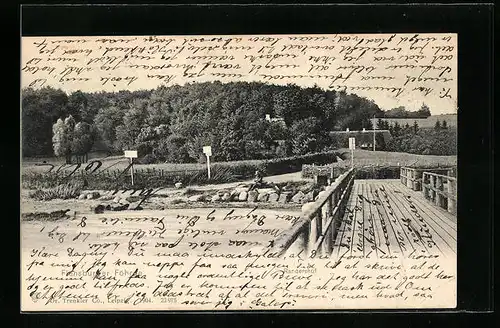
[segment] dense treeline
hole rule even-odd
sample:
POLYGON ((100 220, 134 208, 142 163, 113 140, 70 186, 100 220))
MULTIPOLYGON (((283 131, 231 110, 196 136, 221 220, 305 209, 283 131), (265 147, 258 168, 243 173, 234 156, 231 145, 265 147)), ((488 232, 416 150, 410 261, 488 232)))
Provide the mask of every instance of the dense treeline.
POLYGON ((212 145, 213 159, 217 161, 270 158, 300 155, 334 149, 337 145, 328 132, 332 130, 359 129, 370 125, 372 116, 382 116, 382 111, 374 102, 352 94, 323 90, 317 87, 301 88, 295 85, 282 86, 259 83, 238 82, 223 84, 219 82, 209 82, 167 87, 161 86, 153 90, 87 93, 79 91, 69 94, 49 87, 36 90, 24 89, 22 95, 22 114, 23 156, 50 156, 54 155, 53 126, 59 119, 64 121, 70 114, 76 122, 91 125, 90 131, 113 152, 120 153, 126 149, 138 149, 143 162, 167 161, 172 162, 188 162, 203 161, 202 146, 212 145))
POLYGON ((412 126, 408 123, 402 126, 396 122, 392 124, 386 121, 379 120, 377 124, 381 129, 389 130, 391 137, 386 144, 383 138, 377 138, 378 149, 383 150, 397 152, 403 152, 426 155, 457 155, 457 132, 456 128, 450 128, 445 120, 441 122, 437 120, 434 128, 420 128, 415 120, 412 126))
POLYGON ((403 106, 401 106, 385 111, 383 117, 386 118, 426 118, 430 116, 431 116, 430 108, 424 103, 423 103, 419 110, 415 111, 409 111, 403 106))

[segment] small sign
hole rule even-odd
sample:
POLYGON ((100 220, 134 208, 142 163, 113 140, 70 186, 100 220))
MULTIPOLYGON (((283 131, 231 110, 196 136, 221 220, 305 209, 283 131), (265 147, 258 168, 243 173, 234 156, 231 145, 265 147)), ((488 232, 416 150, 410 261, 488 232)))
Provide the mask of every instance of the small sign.
POLYGON ((355 148, 355 139, 354 137, 350 137, 349 140, 349 149, 354 150, 355 148))
POLYGON ((204 146, 203 149, 203 153, 207 155, 207 156, 211 156, 212 154, 211 146, 204 146))
POLYGON ((138 151, 125 151, 124 154, 125 157, 130 158, 136 158, 138 157, 137 152, 138 151))

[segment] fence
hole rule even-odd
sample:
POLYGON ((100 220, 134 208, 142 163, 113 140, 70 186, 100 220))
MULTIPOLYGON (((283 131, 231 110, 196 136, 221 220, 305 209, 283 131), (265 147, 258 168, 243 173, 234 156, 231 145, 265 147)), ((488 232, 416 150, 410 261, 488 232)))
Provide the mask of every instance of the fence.
POLYGON ((405 167, 401 167, 400 172, 400 180, 402 184, 411 189, 415 191, 422 191, 422 181, 423 173, 426 172, 445 175, 450 176, 455 176, 456 172, 454 168, 449 167, 445 168, 419 168, 405 167))
POLYGON ((457 206, 457 179, 454 177, 424 171, 422 181, 422 191, 425 199, 429 200, 437 206, 445 209, 449 212, 455 215, 457 206))
POLYGON ((318 199, 312 204, 311 208, 305 211, 300 220, 289 229, 285 231, 276 238, 272 250, 280 256, 284 254, 290 247, 296 247, 307 252, 312 251, 322 254, 331 254, 336 236, 337 229, 343 215, 350 192, 352 188, 355 175, 354 169, 350 169, 338 177, 334 183, 318 195, 318 199))

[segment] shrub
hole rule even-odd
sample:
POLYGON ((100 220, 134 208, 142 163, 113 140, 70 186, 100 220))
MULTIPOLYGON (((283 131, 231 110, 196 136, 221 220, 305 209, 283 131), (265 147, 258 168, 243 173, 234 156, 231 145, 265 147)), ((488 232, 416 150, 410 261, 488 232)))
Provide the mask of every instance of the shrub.
MULTIPOLYGON (((206 169, 197 169, 173 171, 151 168, 142 168, 134 170, 134 188, 155 188, 170 187, 180 181, 184 186, 210 184, 226 183, 252 179, 256 170, 260 170, 265 176, 296 172, 302 170, 302 165, 314 163, 318 165, 335 162, 337 153, 332 151, 330 152, 320 153, 261 161, 244 161, 229 163, 217 163, 211 166, 211 177, 209 181, 206 169)), ((99 171, 92 173, 82 170, 78 171, 69 178, 72 182, 76 183, 88 189, 94 189, 107 190, 132 188, 130 173, 117 169, 112 170, 99 171)), ((53 188, 68 181, 67 177, 69 173, 43 172, 25 172, 22 178, 23 187, 29 189, 53 188)))
POLYGON ((47 189, 39 189, 29 195, 32 198, 41 201, 46 201, 56 199, 69 199, 78 197, 80 195, 81 187, 76 184, 72 183, 65 183, 67 184, 62 184, 56 187, 47 189))

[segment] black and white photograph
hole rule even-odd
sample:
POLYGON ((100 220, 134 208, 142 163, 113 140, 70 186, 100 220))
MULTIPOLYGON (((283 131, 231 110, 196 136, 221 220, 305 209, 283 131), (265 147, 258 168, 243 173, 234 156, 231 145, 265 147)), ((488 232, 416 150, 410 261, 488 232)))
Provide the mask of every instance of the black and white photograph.
POLYGON ((458 35, 453 33, 376 33, 362 34, 177 35, 55 36, 21 37, 21 307, 23 311, 260 310, 414 309, 455 308, 457 304, 457 157, 457 51, 458 35))

